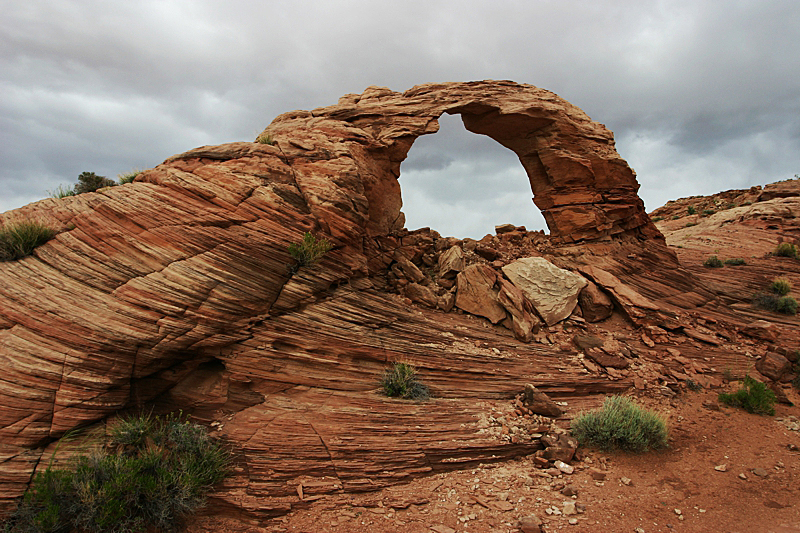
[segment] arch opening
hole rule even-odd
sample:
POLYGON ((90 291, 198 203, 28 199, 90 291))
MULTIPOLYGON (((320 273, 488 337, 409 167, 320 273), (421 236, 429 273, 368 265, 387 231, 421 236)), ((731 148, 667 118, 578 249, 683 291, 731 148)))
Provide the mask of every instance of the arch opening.
POLYGON ((446 236, 467 237, 479 239, 488 233, 493 235, 495 225, 507 223, 526 226, 529 230, 548 230, 544 217, 532 200, 531 186, 525 169, 514 152, 488 136, 471 132, 464 127, 462 115, 445 113, 439 119, 439 131, 416 139, 401 165, 399 179, 407 228, 429 227, 446 236))

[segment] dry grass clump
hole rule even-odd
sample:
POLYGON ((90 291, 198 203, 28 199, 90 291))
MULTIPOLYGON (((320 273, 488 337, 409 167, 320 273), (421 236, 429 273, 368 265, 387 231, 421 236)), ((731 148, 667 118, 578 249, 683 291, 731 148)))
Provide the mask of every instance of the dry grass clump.
POLYGON ((634 400, 621 396, 610 396, 604 402, 602 408, 582 413, 572 421, 571 428, 572 435, 576 437, 580 443, 596 446, 604 450, 612 450, 616 449, 633 452, 641 452, 663 448, 668 445, 668 431, 665 418, 654 411, 640 407, 634 400))

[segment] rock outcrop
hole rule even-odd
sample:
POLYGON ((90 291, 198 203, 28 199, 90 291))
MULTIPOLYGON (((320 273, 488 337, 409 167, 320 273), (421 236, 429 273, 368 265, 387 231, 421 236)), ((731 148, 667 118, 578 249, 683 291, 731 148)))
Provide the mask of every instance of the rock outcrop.
MULTIPOLYGON (((179 407, 214 425, 237 453, 237 474, 214 496, 218 508, 257 519, 286 512, 296 505, 298 484, 318 494, 375 489, 418 476, 531 453, 542 444, 500 440, 487 433, 479 413, 484 400, 510 398, 534 378, 540 392, 578 404, 586 395, 623 391, 635 380, 631 370, 598 356, 593 363, 569 343, 574 333, 592 328, 576 314, 543 332, 531 301, 517 285, 502 275, 502 266, 532 255, 590 279, 624 314, 626 348, 605 348, 624 361, 636 351, 636 371, 652 385, 697 375, 694 366, 666 365, 663 347, 689 341, 735 338, 728 309, 716 310, 715 326, 688 313, 715 304, 715 295, 682 267, 642 208, 634 173, 615 151, 611 132, 551 92, 510 82, 426 84, 402 93, 373 87, 329 107, 280 115, 256 141, 201 147, 173 157, 127 184, 69 198, 44 200, 0 216, 3 222, 35 218, 59 230, 57 236, 20 261, 0 263, 0 500, 6 510, 25 489, 46 448, 70 429, 101 423, 117 411, 145 407, 164 411, 179 407), (468 130, 490 136, 518 154, 552 235, 511 226, 479 241, 444 238, 431 230, 404 230, 398 176, 401 163, 417 136, 436 132, 441 113, 460 113, 468 130), (396 361, 414 362, 436 399, 422 405, 384 398, 375 392, 384 365, 396 361), (307 232, 328 239, 334 247, 315 265, 299 266, 287 250, 307 232)), ((708 350, 681 345, 685 358, 708 356, 708 350)))

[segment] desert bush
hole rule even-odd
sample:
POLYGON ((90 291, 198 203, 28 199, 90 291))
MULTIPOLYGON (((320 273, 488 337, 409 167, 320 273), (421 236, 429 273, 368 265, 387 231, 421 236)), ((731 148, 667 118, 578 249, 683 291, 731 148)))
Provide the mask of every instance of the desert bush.
POLYGON ((331 243, 327 239, 323 238, 317 239, 313 234, 306 232, 301 243, 293 243, 289 245, 288 250, 290 254, 297 262, 298 267, 313 265, 321 259, 332 247, 331 243))
POLYGON ((605 450, 618 449, 633 452, 639 452, 666 447, 668 443, 668 429, 664 417, 653 411, 641 407, 629 398, 621 396, 610 396, 604 402, 602 408, 579 414, 572 422, 571 431, 581 444, 593 445, 605 450))
POLYGON ((664 220, 664 217, 660 216, 657 216, 652 219, 652 220, 654 223, 657 222, 664 220))
POLYGON ((725 264, 731 266, 736 266, 747 265, 746 261, 742 258, 729 258, 724 261, 725 264))
POLYGON ((723 266, 723 262, 715 255, 708 258, 703 262, 703 266, 711 268, 718 268, 723 266))
POLYGON ((693 206, 689 206, 687 209, 687 214, 690 215, 695 215, 697 212, 695 207, 693 206))
POLYGON ((773 252, 773 255, 783 257, 788 257, 797 259, 800 258, 800 254, 796 246, 791 243, 783 242, 778 245, 773 252))
POLYGON ((271 145, 275 145, 275 140, 273 138, 270 134, 261 134, 256 138, 256 142, 263 144, 271 145))
POLYGON ((786 314, 793 315, 797 313, 798 303, 794 298, 787 296, 781 296, 774 293, 769 293, 759 292, 754 295, 753 301, 755 306, 771 311, 786 314))
POLYGON ((53 198, 58 198, 58 199, 66 197, 73 196, 76 194, 73 188, 62 184, 53 190, 47 190, 47 193, 53 198))
POLYGON ((678 215, 673 215, 672 220, 677 220, 681 217, 678 215))
POLYGON ((400 362, 396 362, 384 372, 380 383, 385 395, 391 397, 398 397, 406 399, 413 399, 422 400, 427 399, 430 395, 428 387, 423 384, 419 379, 415 367, 408 363, 400 362))
POLYGON ((792 288, 791 282, 785 278, 775 278, 771 283, 769 287, 770 291, 776 294, 781 295, 788 295, 792 288))
POLYGON ((741 408, 751 413, 767 415, 774 415, 775 411, 774 406, 776 402, 776 398, 773 392, 764 384, 755 380, 749 376, 745 376, 742 387, 734 393, 720 393, 718 397, 719 401, 731 406, 741 408))
POLYGON ((131 170, 133 171, 118 174, 117 179, 118 184, 121 185, 127 184, 133 182, 134 180, 141 172, 140 170, 131 170))
POLYGON ((46 242, 56 235, 56 231, 41 222, 35 221, 22 221, 7 223, 0 228, 0 261, 11 261, 20 259, 31 254, 35 248, 46 242))
POLYGON ((715 211, 711 209, 710 209, 703 210, 702 215, 702 216, 706 217, 714 214, 715 212, 715 211))
POLYGON ((93 192, 101 188, 118 185, 115 181, 98 175, 93 172, 82 172, 78 177, 78 182, 74 187, 75 194, 80 194, 88 192, 93 192))
POLYGON ((218 442, 209 437, 204 428, 175 416, 161 419, 148 416, 123 419, 111 430, 111 442, 107 452, 78 456, 70 461, 68 468, 53 468, 51 464, 43 473, 37 475, 17 510, 5 526, 8 533, 58 532, 67 531, 124 533, 136 531, 174 531, 185 517, 203 504, 206 492, 226 475, 229 467, 229 454, 218 442))

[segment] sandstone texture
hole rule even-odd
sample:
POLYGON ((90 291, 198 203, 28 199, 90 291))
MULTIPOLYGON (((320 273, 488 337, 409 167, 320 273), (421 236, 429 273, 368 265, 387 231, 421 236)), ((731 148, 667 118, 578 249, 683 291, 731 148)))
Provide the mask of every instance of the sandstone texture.
MULTIPOLYGON (((486 401, 509 401, 533 381, 539 391, 578 410, 592 396, 636 388, 669 397, 689 379, 715 387, 724 368, 743 375, 765 343, 741 333, 747 323, 771 317, 726 304, 746 301, 733 290, 707 286, 699 271, 683 267, 644 211, 633 172, 615 151, 612 133, 554 94, 528 85, 489 81, 421 85, 402 93, 372 86, 360 95, 344 95, 336 106, 280 114, 259 138, 272 142, 242 142, 192 149, 138 175, 133 183, 60 199, 47 199, 0 215, 0 223, 34 218, 58 230, 58 235, 22 260, 0 263, 0 506, 8 511, 65 432, 82 427, 99 430, 115 413, 138 409, 185 410, 228 441, 237 460, 235 473, 214 495, 210 509, 251 522, 286 513, 324 495, 372 491, 428 475, 534 454, 544 448, 538 428, 554 424, 519 408, 517 430, 484 412, 486 401), (405 230, 399 184, 400 165, 417 136, 436 132, 441 113, 461 113, 466 129, 491 137, 518 154, 551 234, 506 225, 481 240, 446 238, 431 230, 405 230), (594 301, 576 308, 583 282, 577 281, 561 304, 570 311, 543 314, 519 283, 504 273, 504 266, 531 259, 592 283, 612 302, 612 316, 598 319, 594 301), (434 395, 427 404, 390 399, 379 394, 378 379, 388 363, 411 361, 434 395), (287 250, 309 232, 334 245, 316 265, 299 265, 287 250), (571 343, 576 334, 592 334, 603 342, 592 346, 571 343)), ((791 343, 793 321, 787 318, 776 325, 776 338, 791 343)), ((563 441, 549 453, 563 459, 563 441)))
POLYGON ((568 317, 574 310, 578 300, 578 295, 588 282, 582 277, 557 267, 546 259, 538 257, 520 259, 504 266, 502 271, 523 293, 532 303, 538 313, 548 326, 552 325, 568 317))

